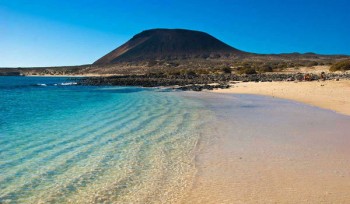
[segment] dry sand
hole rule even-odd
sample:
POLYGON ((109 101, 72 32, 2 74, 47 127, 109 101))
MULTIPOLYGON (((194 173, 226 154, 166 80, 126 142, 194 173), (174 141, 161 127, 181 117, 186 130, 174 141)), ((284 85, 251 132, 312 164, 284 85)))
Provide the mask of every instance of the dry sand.
POLYGON ((345 115, 350 115, 350 80, 343 80, 341 81, 325 81, 303 82, 261 82, 257 83, 253 82, 242 82, 234 84, 232 88, 228 89, 215 90, 214 92, 219 93, 253 94, 264 95, 280 98, 293 100, 305 103, 310 105, 317 106, 323 108, 332 110, 345 115))

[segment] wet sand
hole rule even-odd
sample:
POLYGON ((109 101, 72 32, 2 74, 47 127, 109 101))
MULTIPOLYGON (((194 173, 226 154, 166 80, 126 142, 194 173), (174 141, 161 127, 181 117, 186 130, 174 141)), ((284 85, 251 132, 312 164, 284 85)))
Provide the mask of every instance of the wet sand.
POLYGON ((326 110, 291 101, 262 96, 206 93, 191 93, 191 97, 202 99, 206 105, 216 116, 214 123, 209 124, 203 128, 202 133, 203 138, 200 143, 201 150, 196 157, 196 163, 198 171, 194 184, 189 196, 185 199, 185 203, 350 203, 350 117, 342 115, 326 110))
POLYGON ((250 94, 266 95, 274 97, 287 99, 294 100, 323 108, 332 110, 342 114, 350 115, 350 80, 344 80, 340 81, 330 81, 298 82, 265 82, 261 83, 249 82, 241 82, 233 85, 233 87, 229 89, 224 89, 216 90, 213 92, 222 93, 250 94))

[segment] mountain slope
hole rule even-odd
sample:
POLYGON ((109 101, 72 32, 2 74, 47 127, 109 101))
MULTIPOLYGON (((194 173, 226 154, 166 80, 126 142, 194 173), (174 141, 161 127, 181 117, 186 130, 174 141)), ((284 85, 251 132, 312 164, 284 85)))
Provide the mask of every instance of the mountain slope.
POLYGON ((195 58, 204 57, 211 54, 229 54, 240 55, 245 53, 228 45, 208 34, 203 32, 180 29, 153 29, 144 31, 136 35, 130 40, 121 46, 99 59, 93 64, 111 64, 126 61, 137 61, 163 59, 176 59, 195 58))

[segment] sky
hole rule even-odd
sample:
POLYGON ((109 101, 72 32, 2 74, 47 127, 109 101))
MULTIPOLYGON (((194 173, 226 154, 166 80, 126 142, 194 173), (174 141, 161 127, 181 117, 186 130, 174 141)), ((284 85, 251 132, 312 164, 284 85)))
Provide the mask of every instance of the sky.
POLYGON ((321 54, 350 54, 350 0, 218 0, 214 1, 204 0, 74 0, 0 0, 0 67, 60 66, 89 64, 116 48, 141 31, 154 28, 180 28, 203 31, 208 33, 238 49, 250 52, 266 54, 270 53, 313 52, 321 54))

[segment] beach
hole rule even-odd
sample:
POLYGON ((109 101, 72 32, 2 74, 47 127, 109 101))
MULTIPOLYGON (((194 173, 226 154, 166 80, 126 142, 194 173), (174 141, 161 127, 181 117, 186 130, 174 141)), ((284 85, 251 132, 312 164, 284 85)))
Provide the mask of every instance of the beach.
POLYGON ((192 189, 184 203, 350 203, 350 167, 349 152, 350 138, 348 134, 350 130, 350 117, 335 113, 331 111, 292 101, 265 96, 241 94, 195 93, 190 97, 198 97, 205 101, 207 108, 214 112, 216 119, 202 129, 202 139, 200 143, 202 147, 196 158, 196 166, 198 170, 192 189))
POLYGON ((207 135, 213 135, 213 139, 207 142, 205 150, 197 158, 197 167, 201 170, 198 174, 192 191, 188 199, 191 203, 323 203, 350 203, 350 166, 349 153, 350 138, 348 133, 350 129, 350 81, 346 80, 336 81, 290 82, 242 82, 236 83, 229 89, 221 89, 208 92, 207 98, 208 106, 215 110, 217 117, 217 123, 211 125, 217 128, 205 131, 207 135), (239 107, 247 107, 244 111, 239 107))
MULTIPOLYGON (((0 121, 0 135, 2 148, 0 152, 0 166, 2 170, 0 192, 0 203, 41 203, 48 202, 71 203, 98 203, 102 202, 127 203, 282 203, 348 203, 350 199, 350 163, 349 156, 350 136, 350 116, 291 100, 253 94, 240 94, 208 92, 176 91, 170 88, 154 88, 99 86, 76 86, 70 78, 60 77, 0 77, 0 110, 3 117, 0 121)), ((262 86, 277 83, 302 86, 313 86, 325 83, 324 87, 341 87, 347 85, 347 81, 328 81, 324 82, 290 82, 236 83, 229 91, 234 90, 238 85, 249 84, 262 86)))
POLYGON ((331 80, 325 81, 299 82, 258 82, 260 83, 252 82, 240 82, 235 84, 229 89, 222 89, 212 91, 218 93, 252 94, 272 96, 273 97, 286 99, 298 101, 304 103, 322 108, 329 109, 345 115, 350 115, 350 80, 343 80, 339 81, 331 80))
POLYGON ((0 0, 1 27, 0 80, 0 204, 208 204, 350 204, 350 27, 350 0, 329 1, 275 1, 271 0, 235 1, 120 1, 116 0, 90 1, 50 1, 0 0))

